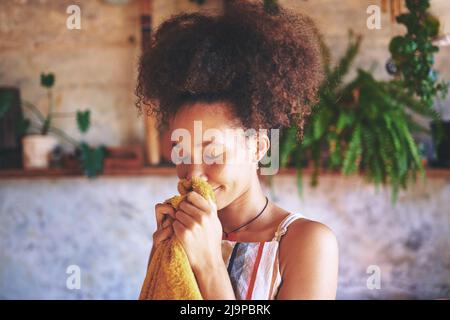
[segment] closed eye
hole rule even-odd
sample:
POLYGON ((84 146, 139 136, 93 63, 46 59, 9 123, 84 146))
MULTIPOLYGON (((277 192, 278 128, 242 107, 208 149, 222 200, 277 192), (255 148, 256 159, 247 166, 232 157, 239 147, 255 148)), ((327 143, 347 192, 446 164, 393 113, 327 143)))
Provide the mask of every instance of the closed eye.
POLYGON ((206 157, 210 159, 215 159, 220 157, 223 153, 216 155, 211 155, 205 154, 205 158, 206 157))
POLYGON ((183 152, 184 156, 181 156, 179 150, 180 148, 181 150, 182 146, 180 143, 173 143, 172 146, 173 150, 171 151, 175 152, 176 156, 178 160, 179 161, 184 162, 188 160, 190 156, 185 152, 183 152))
POLYGON ((214 147, 216 148, 212 148, 212 150, 208 150, 208 152, 205 152, 205 160, 208 160, 208 162, 218 159, 223 157, 224 153, 224 152, 223 148, 219 147, 214 147))

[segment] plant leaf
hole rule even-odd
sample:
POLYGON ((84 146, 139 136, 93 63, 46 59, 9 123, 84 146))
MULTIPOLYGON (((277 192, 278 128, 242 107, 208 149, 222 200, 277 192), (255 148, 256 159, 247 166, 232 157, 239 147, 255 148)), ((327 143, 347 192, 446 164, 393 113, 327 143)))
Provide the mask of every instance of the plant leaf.
POLYGON ((49 88, 53 87, 53 86, 55 82, 55 77, 53 73, 47 73, 49 74, 41 73, 41 81, 40 79, 41 86, 46 87, 44 88, 49 88))
POLYGON ((2 91, 0 95, 0 118, 2 118, 4 116, 11 106, 13 97, 13 95, 11 91, 2 91))
POLYGON ((77 111, 76 117, 77 119, 77 124, 79 129, 82 133, 86 133, 88 130, 90 126, 90 110, 85 110, 87 111, 77 111))
POLYGON ((105 155, 105 146, 91 147, 87 143, 82 142, 79 147, 81 152, 80 158, 82 167, 85 175, 91 178, 95 177, 103 171, 103 162, 105 155))

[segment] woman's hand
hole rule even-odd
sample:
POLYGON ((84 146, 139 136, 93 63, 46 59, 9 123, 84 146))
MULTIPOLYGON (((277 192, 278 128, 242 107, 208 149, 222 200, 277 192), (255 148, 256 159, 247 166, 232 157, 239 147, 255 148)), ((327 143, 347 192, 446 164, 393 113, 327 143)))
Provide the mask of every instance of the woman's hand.
POLYGON ((153 247, 155 247, 161 242, 166 239, 171 237, 173 235, 173 231, 172 224, 174 220, 173 218, 175 213, 175 209, 169 204, 162 203, 158 203, 155 207, 155 212, 157 224, 157 230, 153 234, 153 247))
POLYGON ((207 200, 195 191, 190 191, 184 201, 179 204, 179 210, 174 213, 175 220, 172 225, 175 234, 182 245, 188 257, 193 270, 205 270, 210 267, 215 265, 219 262, 223 262, 222 257, 221 245, 222 235, 222 226, 217 214, 217 208, 213 201, 209 199, 207 200))

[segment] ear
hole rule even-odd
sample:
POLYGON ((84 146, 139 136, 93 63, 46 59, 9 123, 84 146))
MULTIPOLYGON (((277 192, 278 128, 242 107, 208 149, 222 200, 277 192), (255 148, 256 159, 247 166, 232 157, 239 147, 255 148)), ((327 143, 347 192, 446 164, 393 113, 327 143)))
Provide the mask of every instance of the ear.
POLYGON ((255 146, 253 154, 252 153, 253 158, 252 160, 257 164, 264 156, 268 151, 270 147, 270 139, 269 139, 266 131, 264 130, 259 130, 257 134, 256 134, 254 138, 255 140, 255 146))

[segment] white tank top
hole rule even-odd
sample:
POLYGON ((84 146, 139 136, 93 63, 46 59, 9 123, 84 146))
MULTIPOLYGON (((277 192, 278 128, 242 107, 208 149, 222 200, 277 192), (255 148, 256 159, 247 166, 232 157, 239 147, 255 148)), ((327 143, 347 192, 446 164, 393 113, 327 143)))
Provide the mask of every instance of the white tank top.
POLYGON ((279 243, 282 237, 286 232, 289 225, 297 219, 304 218, 303 215, 290 213, 279 225, 272 241, 254 242, 242 242, 226 239, 222 239, 222 253, 234 291, 237 300, 275 300, 282 279, 281 278, 279 260, 279 243))

